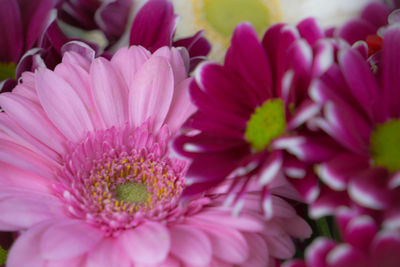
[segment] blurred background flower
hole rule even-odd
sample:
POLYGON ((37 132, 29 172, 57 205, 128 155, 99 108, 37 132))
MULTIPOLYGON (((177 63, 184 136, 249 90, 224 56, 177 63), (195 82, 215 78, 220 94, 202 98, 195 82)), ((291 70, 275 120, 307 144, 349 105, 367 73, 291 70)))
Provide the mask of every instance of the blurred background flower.
POLYGON ((201 29, 206 30, 206 38, 212 42, 212 50, 210 55, 211 59, 221 62, 229 45, 230 38, 236 25, 242 22, 246 21, 251 22, 260 38, 264 34, 265 30, 274 23, 284 22, 293 25, 308 17, 313 17, 317 19, 321 26, 326 27, 340 26, 348 20, 357 16, 367 3, 380 0, 327 0, 323 1, 317 0, 238 0, 173 0, 174 5, 177 13, 182 17, 182 21, 177 29, 177 36, 186 36, 201 29))

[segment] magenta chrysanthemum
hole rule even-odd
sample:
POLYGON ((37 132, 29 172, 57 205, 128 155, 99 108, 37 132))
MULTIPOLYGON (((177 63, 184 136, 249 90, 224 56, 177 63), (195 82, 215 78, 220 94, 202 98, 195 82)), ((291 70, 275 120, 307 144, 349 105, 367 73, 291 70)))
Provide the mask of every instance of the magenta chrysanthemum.
POLYGON ((73 52, 67 52, 55 70, 41 69, 34 73, 25 72, 19 85, 11 92, 0 95, 0 105, 6 111, 0 114, 0 212, 0 229, 6 231, 24 230, 10 250, 7 265, 11 267, 74 266, 95 267, 170 266, 274 266, 277 260, 291 257, 295 250, 291 237, 304 238, 310 236, 310 228, 284 200, 273 196, 272 203, 280 213, 272 220, 264 223, 257 195, 250 195, 240 217, 232 217, 232 208, 223 206, 221 198, 217 193, 200 196, 183 205, 179 202, 185 185, 186 161, 174 157, 167 146, 181 125, 194 110, 187 91, 190 80, 181 53, 175 48, 162 47, 152 54, 143 47, 121 48, 111 59, 83 57, 73 52))
MULTIPOLYGON (((354 49, 346 48, 339 52, 338 61, 322 78, 314 83, 310 91, 311 96, 322 108, 322 117, 311 120, 309 124, 324 130, 333 140, 324 142, 319 142, 319 146, 329 148, 330 152, 317 169, 319 175, 324 183, 331 188, 329 195, 321 194, 320 198, 312 207, 312 213, 319 216, 330 212, 336 207, 347 203, 338 203, 345 199, 336 197, 348 193, 349 197, 359 205, 368 208, 387 212, 387 224, 396 223, 398 228, 399 214, 400 156, 399 152, 400 128, 400 86, 398 73, 400 58, 400 27, 394 26, 387 30, 384 36, 381 61, 378 66, 371 67, 370 63, 354 49)), ((299 151, 307 152, 298 147, 299 151)))
POLYGON ((273 188, 275 183, 282 180, 286 176, 292 177, 295 185, 306 201, 311 201, 318 194, 317 180, 310 165, 300 162, 294 157, 283 151, 289 145, 287 138, 303 129, 302 124, 318 110, 309 98, 307 92, 310 80, 324 72, 330 65, 333 60, 333 46, 330 40, 324 39, 322 31, 313 19, 307 19, 298 24, 296 28, 281 24, 273 26, 267 31, 261 44, 253 28, 247 24, 242 24, 237 27, 234 33, 231 46, 227 52, 224 67, 213 63, 205 63, 197 70, 195 81, 191 85, 191 98, 199 109, 184 126, 188 133, 178 138, 175 144, 182 154, 193 159, 188 171, 190 185, 185 191, 185 195, 193 195, 229 178, 234 178, 230 192, 238 199, 255 184, 264 189, 264 201, 265 212, 268 217, 273 216, 268 204, 270 194, 269 189, 273 188))

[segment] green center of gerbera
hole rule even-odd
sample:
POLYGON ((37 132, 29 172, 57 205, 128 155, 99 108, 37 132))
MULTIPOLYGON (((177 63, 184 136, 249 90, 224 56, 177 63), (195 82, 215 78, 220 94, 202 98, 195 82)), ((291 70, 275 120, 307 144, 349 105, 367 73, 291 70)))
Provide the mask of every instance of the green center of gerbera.
POLYGON ((260 151, 264 149, 273 139, 280 136, 284 133, 286 125, 284 107, 283 103, 281 99, 270 99, 261 106, 255 109, 255 111, 250 118, 247 124, 247 128, 245 132, 245 136, 247 140, 256 151, 260 151))
POLYGON ((393 172, 400 170, 400 119, 395 119, 386 122, 382 124, 378 124, 376 128, 373 132, 371 136, 371 148, 372 156, 374 161, 374 165, 384 167, 393 172))
POLYGON ((148 201, 150 193, 147 190, 147 186, 146 184, 142 184, 135 182, 124 182, 126 183, 116 185, 115 192, 116 198, 121 201, 135 203, 144 203, 148 201))
POLYGON ((6 62, 0 62, 0 81, 5 80, 10 78, 14 79, 15 78, 16 66, 13 62, 9 62, 5 63, 6 62))
POLYGON ((230 37, 234 29, 238 23, 246 21, 250 22, 259 34, 269 25, 271 24, 270 12, 261 0, 245 0, 247 1, 239 0, 204 0, 203 11, 206 20, 215 31, 226 37, 230 37))

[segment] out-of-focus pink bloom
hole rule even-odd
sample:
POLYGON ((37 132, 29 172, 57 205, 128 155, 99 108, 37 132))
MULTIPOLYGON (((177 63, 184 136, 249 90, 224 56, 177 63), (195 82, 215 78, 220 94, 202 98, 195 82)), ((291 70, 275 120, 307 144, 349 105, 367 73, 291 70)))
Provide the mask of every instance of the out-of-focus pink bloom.
POLYGON ((274 266, 277 260, 293 257, 295 250, 291 237, 304 238, 310 235, 310 228, 282 198, 272 197, 271 202, 277 213, 273 220, 265 222, 259 204, 259 195, 249 194, 239 217, 232 217, 232 208, 222 206, 223 199, 217 192, 200 196, 184 205, 180 205, 181 194, 185 186, 186 161, 173 156, 168 145, 181 125, 196 108, 189 101, 187 70, 180 53, 176 48, 163 47, 152 53, 140 46, 120 49, 111 59, 84 57, 77 53, 67 52, 54 71, 45 68, 22 74, 22 82, 10 93, 0 94, 0 105, 6 111, 0 114, 0 213, 0 229, 9 231, 24 230, 10 250, 7 266, 13 267, 34 266, 84 266, 88 267, 169 266, 274 266))
MULTIPOLYGON (((323 39, 324 34, 313 19, 306 19, 295 27, 279 24, 271 27, 266 33, 261 44, 254 30, 249 24, 240 24, 234 32, 231 45, 227 52, 224 66, 209 62, 201 65, 198 69, 190 89, 192 101, 199 109, 183 126, 185 134, 177 138, 175 145, 181 154, 192 159, 188 172, 188 186, 184 193, 188 197, 199 193, 227 179, 232 182, 229 192, 229 198, 238 201, 252 188, 264 189, 263 205, 267 217, 271 217, 273 213, 268 203, 271 195, 270 188, 277 181, 285 180, 285 177, 291 177, 294 184, 305 200, 311 202, 318 194, 318 182, 308 162, 301 162, 283 150, 294 146, 303 137, 293 138, 293 134, 301 134, 304 128, 303 123, 317 112, 318 108, 308 97, 308 89, 310 81, 325 71, 334 60, 334 45, 332 40, 323 39)), ((321 138, 316 134, 315 141, 321 138)), ((312 153, 322 153, 325 151, 316 151, 312 153)), ((288 196, 296 198, 293 193, 288 196)))

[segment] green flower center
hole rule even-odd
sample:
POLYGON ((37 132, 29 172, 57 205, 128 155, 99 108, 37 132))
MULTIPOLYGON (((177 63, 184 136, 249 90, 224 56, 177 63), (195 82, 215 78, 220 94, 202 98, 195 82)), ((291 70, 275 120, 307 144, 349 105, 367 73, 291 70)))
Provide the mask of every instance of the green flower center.
POLYGON ((230 37, 238 23, 246 21, 251 22, 259 35, 267 26, 271 24, 270 12, 261 0, 204 0, 203 12, 207 21, 217 32, 226 37, 230 37))
POLYGON ((15 79, 16 66, 13 62, 9 62, 5 63, 6 62, 0 62, 0 81, 5 80, 11 78, 15 79))
POLYGON ((270 99, 261 106, 255 109, 255 111, 250 118, 247 124, 247 128, 245 132, 245 136, 247 140, 256 151, 260 151, 266 148, 273 139, 280 136, 284 133, 286 126, 284 107, 283 103, 281 99, 270 99))
POLYGON ((116 185, 115 192, 116 198, 125 202, 138 203, 144 203, 148 201, 150 194, 147 190, 147 184, 141 184, 134 182, 127 182, 125 183, 116 185))
POLYGON ((382 124, 378 124, 376 128, 373 132, 370 139, 371 147, 372 157, 374 161, 374 165, 384 167, 393 172, 400 170, 400 119, 395 119, 386 122, 382 124))

